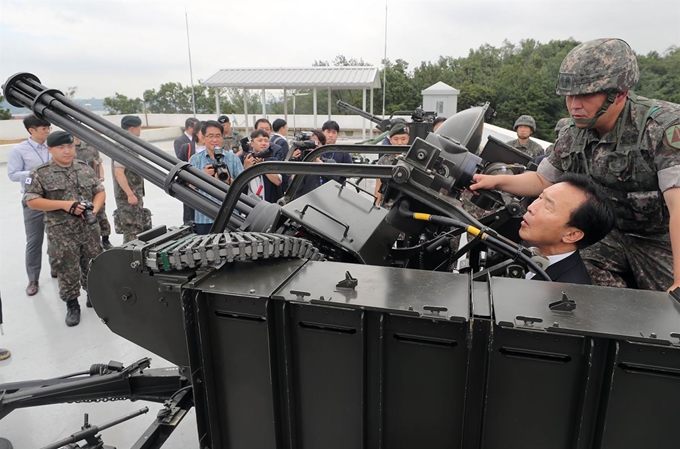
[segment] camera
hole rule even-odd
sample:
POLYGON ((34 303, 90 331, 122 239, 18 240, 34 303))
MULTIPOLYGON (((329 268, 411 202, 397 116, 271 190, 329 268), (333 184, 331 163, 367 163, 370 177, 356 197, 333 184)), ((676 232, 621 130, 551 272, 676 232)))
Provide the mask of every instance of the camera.
POLYGON ((79 204, 85 208, 82 215, 88 225, 94 224, 98 221, 93 211, 93 203, 89 201, 80 201, 79 204))
POLYGON ((293 149, 300 149, 302 152, 301 156, 296 158, 294 157, 291 158, 292 161, 299 161, 303 160, 306 155, 313 149, 317 148, 317 142, 310 139, 313 133, 309 132, 302 132, 296 136, 291 145, 293 149))
POLYGON ((241 147, 244 152, 244 156, 250 153, 254 158, 267 159, 273 157, 273 151, 270 147, 262 151, 258 152, 254 152, 251 144, 247 137, 240 140, 241 147))
POLYGON ((230 173, 226 164, 223 160, 224 156, 223 149, 219 147, 214 147, 214 154, 216 163, 212 165, 219 180, 223 181, 227 181, 231 178, 230 173))

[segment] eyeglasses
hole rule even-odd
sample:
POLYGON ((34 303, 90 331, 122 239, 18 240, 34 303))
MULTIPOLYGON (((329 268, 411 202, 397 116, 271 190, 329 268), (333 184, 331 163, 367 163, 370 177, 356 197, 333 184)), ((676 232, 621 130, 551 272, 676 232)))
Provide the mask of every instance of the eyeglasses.
POLYGON ((222 135, 215 135, 211 134, 209 135, 205 135, 204 138, 209 140, 218 139, 222 139, 222 135))

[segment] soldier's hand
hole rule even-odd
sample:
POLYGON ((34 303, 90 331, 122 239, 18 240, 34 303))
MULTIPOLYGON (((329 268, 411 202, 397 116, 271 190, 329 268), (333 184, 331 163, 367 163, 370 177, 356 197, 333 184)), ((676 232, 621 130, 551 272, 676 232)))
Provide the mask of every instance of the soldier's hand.
POLYGON ((211 177, 215 175, 215 171, 212 164, 208 164, 204 169, 204 172, 211 177))
POLYGON ((128 200, 128 204, 133 205, 137 205, 139 202, 138 198, 133 194, 129 194, 127 200, 128 200))
POLYGON ((71 206, 67 209, 66 209, 69 214, 76 216, 81 216, 83 213, 85 209, 86 208, 77 201, 75 201, 69 205, 71 206))
POLYGON ((473 177, 473 183, 469 186, 469 190, 474 194, 478 195, 479 193, 474 191, 481 189, 487 190, 496 188, 496 180, 494 175, 490 175, 475 174, 473 177))

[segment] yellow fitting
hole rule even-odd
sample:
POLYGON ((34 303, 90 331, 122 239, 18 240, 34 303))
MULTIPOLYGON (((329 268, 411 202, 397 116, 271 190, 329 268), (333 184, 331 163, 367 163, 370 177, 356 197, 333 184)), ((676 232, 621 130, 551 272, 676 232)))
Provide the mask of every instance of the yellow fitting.
POLYGON ((421 213, 414 213, 413 216, 414 219, 419 220, 426 221, 430 221, 431 214, 421 213))

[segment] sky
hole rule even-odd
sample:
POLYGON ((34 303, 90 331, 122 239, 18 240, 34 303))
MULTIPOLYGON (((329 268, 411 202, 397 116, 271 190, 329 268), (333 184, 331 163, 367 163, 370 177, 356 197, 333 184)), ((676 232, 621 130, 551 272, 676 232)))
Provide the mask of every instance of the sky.
POLYGON ((202 0, 190 2, 182 0, 0 0, 0 84, 16 72, 33 72, 47 87, 65 90, 72 85, 77 87, 76 98, 102 98, 117 93, 141 98, 143 91, 171 81, 189 84, 191 79, 188 53, 186 19, 188 24, 194 82, 208 78, 220 69, 250 67, 309 67, 315 60, 332 61, 338 54, 380 66, 385 49, 385 23, 387 6, 387 56, 389 60, 404 59, 412 70, 423 61, 436 61, 441 56, 461 57, 484 44, 500 47, 506 39, 514 44, 524 39, 535 39, 541 42, 572 38, 581 41, 602 37, 618 37, 626 40, 637 53, 663 52, 673 45, 680 46, 680 0, 409 0, 202 0))

